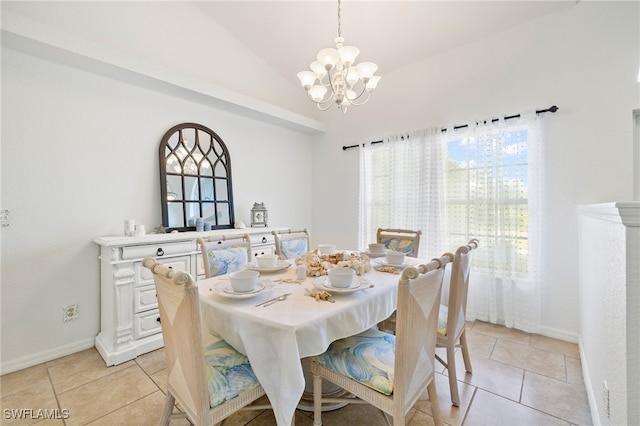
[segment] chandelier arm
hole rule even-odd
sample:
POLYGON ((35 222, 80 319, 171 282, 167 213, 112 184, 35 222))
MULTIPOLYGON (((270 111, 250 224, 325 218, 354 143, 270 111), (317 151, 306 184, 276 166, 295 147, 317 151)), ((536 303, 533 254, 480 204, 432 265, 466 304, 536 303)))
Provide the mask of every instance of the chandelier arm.
POLYGON ((330 77, 326 83, 322 80, 318 80, 318 81, 321 86, 329 88, 330 86, 333 91, 333 87, 332 85, 330 77))
POLYGON ((372 92, 367 92, 367 96, 365 100, 359 103, 355 103, 354 101, 361 97, 363 93, 357 97, 352 101, 351 100, 351 105, 356 106, 360 106, 366 103, 370 99, 371 93, 372 92))
POLYGON ((359 99, 366 91, 366 85, 363 85, 363 86, 359 94, 354 98, 348 100, 351 101, 351 102, 359 99))
POLYGON ((330 99, 322 103, 316 103, 316 105, 320 111, 325 111, 332 107, 333 103, 333 98, 330 98, 330 99), (323 106, 324 103, 327 106, 323 106))

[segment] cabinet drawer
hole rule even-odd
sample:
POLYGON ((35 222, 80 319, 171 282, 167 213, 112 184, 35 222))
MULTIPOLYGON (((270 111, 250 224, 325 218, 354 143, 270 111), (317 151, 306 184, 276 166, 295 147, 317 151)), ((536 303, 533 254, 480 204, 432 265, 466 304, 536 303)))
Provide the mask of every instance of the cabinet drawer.
POLYGON ((153 257, 158 259, 167 256, 191 253, 195 248, 195 243, 191 241, 182 241, 184 242, 164 243, 160 243, 153 245, 147 245, 127 246, 122 248, 122 260, 137 259, 141 259, 148 256, 153 257))
POLYGON ((266 244, 274 244, 275 242, 274 237, 272 233, 258 233, 254 234, 250 234, 250 239, 252 247, 257 245, 266 244))
MULTIPOLYGON (((168 267, 177 271, 185 271, 191 274, 191 261, 189 256, 182 257, 166 258, 167 259, 157 258, 156 260, 168 267)), ((142 262, 136 262, 135 265, 136 276, 135 283, 136 286, 140 285, 153 284, 153 275, 150 270, 142 265, 142 262)))
POLYGON ((161 327, 159 311, 157 309, 152 311, 151 311, 134 315, 133 327, 134 329, 134 338, 138 339, 155 334, 160 333, 161 331, 161 327))
POLYGON ((157 309, 158 307, 157 295, 156 292, 155 285, 149 285, 147 286, 134 288, 134 313, 137 313, 147 311, 151 309, 157 309))
POLYGON ((255 257, 266 254, 275 254, 275 246, 271 245, 266 245, 262 246, 252 247, 252 253, 253 257, 255 257))

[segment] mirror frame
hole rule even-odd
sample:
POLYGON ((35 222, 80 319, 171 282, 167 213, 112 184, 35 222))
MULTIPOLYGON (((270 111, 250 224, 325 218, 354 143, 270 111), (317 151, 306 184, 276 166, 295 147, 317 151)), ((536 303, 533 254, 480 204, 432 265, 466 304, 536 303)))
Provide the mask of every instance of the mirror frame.
POLYGON ((213 229, 230 229, 234 227, 235 220, 232 185, 231 160, 228 149, 222 139, 213 131, 205 126, 195 123, 181 123, 168 130, 162 138, 159 148, 160 181, 161 191, 162 225, 166 232, 176 231, 196 231, 196 226, 189 226, 187 214, 187 207, 194 208, 197 204, 197 210, 203 217, 204 205, 212 204, 215 214, 209 218, 213 229), (169 209, 169 204, 180 204, 182 211, 182 223, 170 222, 169 209), (186 192, 185 181, 197 182, 197 198, 185 199, 186 192), (169 177, 178 178, 181 185, 179 194, 168 191, 169 177), (206 179, 210 183, 213 199, 203 199, 201 190, 206 179), (167 171, 167 163, 170 157, 172 161, 179 163, 179 172, 167 171), (227 210, 229 223, 223 223, 218 213, 227 210), (196 136, 193 145, 184 137, 185 131, 196 136), (182 198, 168 200, 168 194, 181 195, 182 198), (202 133, 206 133, 209 137, 208 141, 201 140, 202 133), (185 164, 193 169, 190 173, 185 171, 185 164), (224 170, 224 174, 215 175, 219 170, 224 170), (202 169, 211 171, 206 173, 202 169))

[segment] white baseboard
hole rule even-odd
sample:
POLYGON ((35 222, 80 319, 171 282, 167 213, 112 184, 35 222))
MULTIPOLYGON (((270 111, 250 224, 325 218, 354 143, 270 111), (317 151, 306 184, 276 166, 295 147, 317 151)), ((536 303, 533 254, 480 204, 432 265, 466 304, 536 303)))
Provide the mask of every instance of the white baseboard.
POLYGON ((0 363, 0 375, 2 375, 27 368, 68 355, 91 348, 95 346, 95 338, 91 338, 54 348, 10 361, 0 363))
POLYGON ((548 337, 554 338, 560 340, 573 343, 579 343, 579 337, 580 337, 578 333, 570 332, 563 330, 553 328, 549 327, 541 326, 538 334, 548 337))
POLYGON ((591 415, 592 422, 594 426, 599 426, 603 423, 600 420, 598 410, 597 411, 598 403, 595 397, 592 384, 590 380, 589 368, 583 349, 582 336, 580 336, 578 346, 579 344, 579 351, 581 363, 583 378, 588 399, 591 415))

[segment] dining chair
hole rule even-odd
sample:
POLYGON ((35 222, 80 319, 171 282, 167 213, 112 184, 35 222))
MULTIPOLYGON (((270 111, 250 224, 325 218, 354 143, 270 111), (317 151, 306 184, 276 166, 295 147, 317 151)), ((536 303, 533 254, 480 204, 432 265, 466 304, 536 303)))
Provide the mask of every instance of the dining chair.
POLYGON ((149 257, 143 259, 143 265, 153 273, 159 308, 161 329, 163 336, 167 375, 167 385, 165 403, 161 424, 168 425, 171 418, 186 417, 194 425, 212 425, 221 421, 240 409, 250 409, 263 410, 271 405, 249 405, 266 394, 255 376, 247 358, 232 347, 225 341, 210 335, 202 330, 198 289, 189 273, 171 269, 149 257), (173 413, 176 400, 182 412, 173 413), (207 341, 216 340, 204 347, 205 337, 207 341))
MULTIPOLYGON (((420 229, 416 231, 404 229, 390 229, 378 228, 377 233, 377 242, 384 244, 386 248, 391 250, 405 253, 406 256, 413 257, 417 257, 418 253, 421 233, 420 229)), ((390 317, 382 321, 378 325, 379 330, 385 330, 394 333, 395 331, 396 313, 394 312, 390 317)))
POLYGON ((408 230, 404 229, 388 229, 378 228, 377 233, 377 242, 384 244, 386 248, 396 251, 405 253, 406 256, 413 257, 418 257, 419 245, 420 241, 421 231, 408 230))
POLYGON ((288 230, 276 230, 272 231, 274 237, 276 254, 283 260, 295 258, 301 256, 309 251, 310 244, 309 239, 309 234, 307 230, 308 229, 296 230, 286 229, 288 230))
POLYGON ((404 426, 407 413, 427 389, 435 425, 442 424, 435 382, 435 347, 439 305, 445 265, 453 259, 449 253, 424 265, 409 266, 403 272, 399 280, 397 310, 397 335, 382 332, 374 327, 362 333, 332 342, 325 353, 311 358, 311 370, 313 377, 314 409, 314 425, 321 426, 322 402, 368 403, 383 411, 389 424, 389 416, 393 417, 393 426, 404 426), (322 398, 322 382, 324 378, 354 395, 343 398, 322 398))
POLYGON ((451 268, 451 273, 447 305, 440 305, 439 319, 436 346, 446 348, 446 362, 436 354, 436 359, 447 368, 449 380, 452 405, 459 406, 459 399, 455 363, 455 350, 458 346, 461 350, 466 372, 472 373, 472 368, 466 336, 466 310, 472 252, 479 244, 478 239, 471 239, 468 244, 460 247, 456 250, 451 268))
POLYGON ((223 235, 214 237, 198 238, 197 240, 202 252, 204 271, 207 278, 225 274, 239 270, 244 265, 251 261, 251 243, 249 234, 241 235, 223 235))

